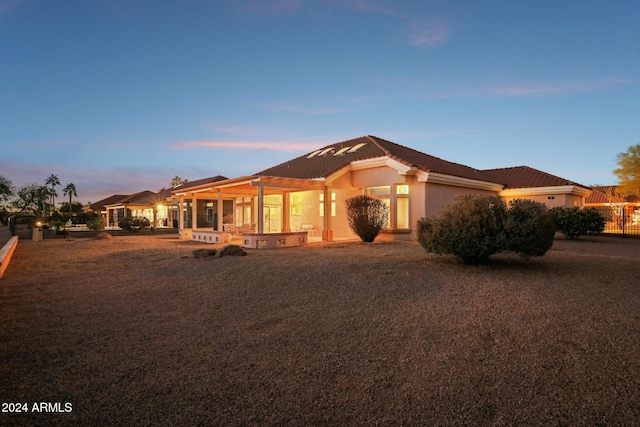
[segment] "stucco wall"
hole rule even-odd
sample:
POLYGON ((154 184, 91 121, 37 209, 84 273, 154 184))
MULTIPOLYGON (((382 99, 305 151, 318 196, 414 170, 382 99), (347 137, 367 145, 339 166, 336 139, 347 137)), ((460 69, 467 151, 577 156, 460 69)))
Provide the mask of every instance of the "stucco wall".
POLYGON ((362 189, 357 187, 353 189, 352 182, 352 178, 351 173, 347 173, 332 183, 333 190, 336 194, 336 216, 332 218, 334 235, 334 238, 347 238, 351 239, 358 238, 349 226, 346 215, 345 201, 348 199, 362 194, 362 189))
POLYGON ((434 217, 440 214, 443 208, 454 202, 459 197, 467 195, 481 195, 496 196, 496 193, 491 191, 459 187, 440 184, 427 183, 425 187, 425 206, 424 210, 425 214, 422 216, 429 217, 434 217))
POLYGON ((523 195, 515 197, 501 197, 506 203, 515 199, 524 199, 531 200, 545 204, 549 208, 561 206, 570 207, 576 206, 583 207, 583 198, 580 196, 568 194, 543 194, 541 195, 523 195))
MULTIPOLYGON (((399 174, 394 169, 387 167, 377 167, 375 168, 350 172, 350 180, 351 186, 361 188, 386 185, 397 183, 405 183, 407 177, 399 174)), ((348 173, 345 177, 349 175, 348 173)))

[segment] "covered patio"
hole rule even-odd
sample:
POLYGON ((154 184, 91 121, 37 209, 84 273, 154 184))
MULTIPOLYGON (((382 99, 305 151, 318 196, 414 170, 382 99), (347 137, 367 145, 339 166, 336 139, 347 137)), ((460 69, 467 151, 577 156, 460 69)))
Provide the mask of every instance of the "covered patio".
POLYGON ((323 179, 302 179, 265 176, 248 176, 191 187, 185 186, 171 195, 178 200, 183 212, 179 217, 180 239, 210 243, 229 243, 237 239, 244 248, 272 248, 304 245, 310 241, 333 241, 332 218, 335 214, 335 203, 324 203, 324 200, 335 200, 335 195, 323 179))

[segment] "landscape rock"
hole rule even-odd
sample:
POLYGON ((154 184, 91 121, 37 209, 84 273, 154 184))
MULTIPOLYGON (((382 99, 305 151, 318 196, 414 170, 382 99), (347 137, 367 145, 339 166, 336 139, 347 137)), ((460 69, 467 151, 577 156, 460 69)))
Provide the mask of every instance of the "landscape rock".
POLYGON ((109 240, 113 239, 113 237, 110 233, 104 232, 103 232, 96 235, 95 239, 100 240, 109 240))
POLYGON ((246 256, 247 254, 240 246, 236 245, 228 245, 224 247, 215 255, 217 258, 225 256, 246 256))
POLYGON ((197 249, 192 251, 194 258, 201 258, 212 257, 216 256, 217 251, 214 249, 197 249))

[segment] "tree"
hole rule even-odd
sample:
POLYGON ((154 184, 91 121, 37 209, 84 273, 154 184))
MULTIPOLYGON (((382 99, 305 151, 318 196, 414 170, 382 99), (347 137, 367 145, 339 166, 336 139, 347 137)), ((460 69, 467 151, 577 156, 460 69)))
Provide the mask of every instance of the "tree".
POLYGON ((6 224, 9 214, 4 205, 11 197, 14 193, 14 189, 11 181, 3 176, 0 176, 0 224, 6 224))
POLYGON ((389 206, 382 201, 365 195, 361 195, 349 199, 345 201, 348 222, 352 230, 365 242, 373 242, 382 229, 386 226, 389 216, 389 206))
POLYGON ((188 179, 183 179, 180 177, 176 175, 171 181, 170 185, 172 189, 188 182, 188 179))
POLYGON ((4 202, 8 201, 10 197, 14 195, 14 189, 11 181, 8 179, 0 175, 0 202, 4 203, 4 202))
POLYGON ((77 197, 77 191, 75 186, 73 183, 69 183, 64 187, 63 192, 64 194, 69 196, 69 213, 71 213, 72 202, 72 198, 73 196, 77 197))
POLYGON ((623 192, 629 195, 633 194, 640 195, 640 144, 637 145, 629 147, 627 152, 617 154, 617 160, 619 167, 613 171, 618 177, 620 186, 623 192))
POLYGON ((61 183, 59 179, 56 175, 52 174, 47 178, 45 184, 51 186, 50 191, 50 204, 54 209, 55 205, 55 197, 58 196, 57 192, 55 191, 55 187, 59 185, 61 185, 61 183))
POLYGON ((44 210, 43 208, 49 197, 49 189, 44 186, 39 186, 34 183, 20 188, 17 193, 17 199, 12 203, 20 212, 31 211, 38 217, 44 210))

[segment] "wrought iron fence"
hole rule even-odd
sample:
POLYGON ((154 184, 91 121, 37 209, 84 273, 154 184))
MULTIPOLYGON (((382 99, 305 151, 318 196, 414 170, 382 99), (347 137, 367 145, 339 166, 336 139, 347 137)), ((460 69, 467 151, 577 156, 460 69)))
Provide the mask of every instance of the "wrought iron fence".
POLYGON ((596 208, 601 215, 605 218, 605 227, 604 232, 605 234, 629 236, 640 236, 640 211, 632 210, 617 207, 600 207, 596 208))
MULTIPOLYGON (((41 229, 41 239, 82 238, 95 238, 99 233, 106 232, 115 236, 122 236, 148 235, 161 234, 178 234, 178 229, 174 228, 146 228, 129 231, 119 229, 99 230, 89 230, 59 231, 52 228, 41 229)), ((15 235, 22 240, 33 240, 34 229, 31 225, 18 224, 15 229, 15 235)))

